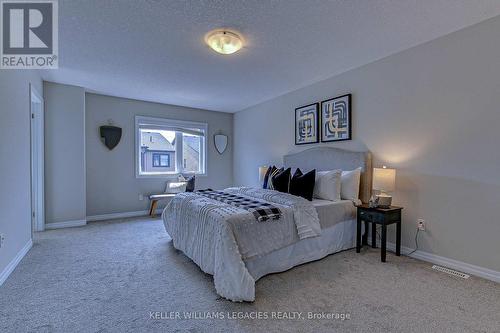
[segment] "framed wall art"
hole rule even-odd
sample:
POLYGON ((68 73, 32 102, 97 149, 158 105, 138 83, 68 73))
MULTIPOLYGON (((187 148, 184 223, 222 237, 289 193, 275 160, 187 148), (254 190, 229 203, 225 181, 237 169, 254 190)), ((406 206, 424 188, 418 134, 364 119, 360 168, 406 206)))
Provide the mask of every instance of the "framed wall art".
POLYGON ((352 140, 351 119, 351 94, 345 95, 326 100, 321 102, 321 142, 329 142, 349 140, 352 140))
POLYGON ((319 130, 318 111, 319 103, 314 103, 309 105, 303 106, 295 109, 295 144, 298 145, 315 143, 319 143, 319 130))

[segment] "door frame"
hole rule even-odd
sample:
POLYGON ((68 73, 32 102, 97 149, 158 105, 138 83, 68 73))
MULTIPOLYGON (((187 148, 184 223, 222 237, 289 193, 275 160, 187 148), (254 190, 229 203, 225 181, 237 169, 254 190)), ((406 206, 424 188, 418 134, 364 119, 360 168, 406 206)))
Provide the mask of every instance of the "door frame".
POLYGON ((30 83, 30 153, 31 203, 31 217, 32 233, 45 230, 45 209, 44 186, 44 100, 41 94, 30 83), (39 104, 40 108, 33 108, 33 103, 39 104))

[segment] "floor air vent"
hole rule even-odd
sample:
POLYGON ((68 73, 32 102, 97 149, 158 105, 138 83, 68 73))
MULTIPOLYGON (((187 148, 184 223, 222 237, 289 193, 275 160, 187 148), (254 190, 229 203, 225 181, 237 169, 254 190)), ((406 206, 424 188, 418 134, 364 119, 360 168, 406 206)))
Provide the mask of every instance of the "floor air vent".
POLYGON ((433 264, 432 269, 449 274, 450 275, 458 277, 465 279, 468 279, 470 276, 464 273, 441 266, 434 265, 433 264))

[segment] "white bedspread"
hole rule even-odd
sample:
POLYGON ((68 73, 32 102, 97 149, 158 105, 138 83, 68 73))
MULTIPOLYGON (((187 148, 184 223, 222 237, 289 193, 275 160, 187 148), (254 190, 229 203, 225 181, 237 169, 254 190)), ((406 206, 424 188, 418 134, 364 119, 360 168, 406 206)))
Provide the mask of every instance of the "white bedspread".
POLYGON ((236 194, 270 202, 281 209, 283 215, 279 220, 257 221, 253 214, 243 209, 198 195, 194 193, 182 193, 173 198, 164 211, 162 215, 166 230, 172 238, 174 247, 182 251, 189 257, 205 272, 213 275, 216 290, 219 295, 234 301, 253 301, 255 296, 255 281, 248 271, 243 260, 268 253, 287 246, 301 239, 317 236, 322 232, 316 210, 310 202, 302 198, 279 192, 269 190, 246 188, 230 188, 223 190, 236 194))

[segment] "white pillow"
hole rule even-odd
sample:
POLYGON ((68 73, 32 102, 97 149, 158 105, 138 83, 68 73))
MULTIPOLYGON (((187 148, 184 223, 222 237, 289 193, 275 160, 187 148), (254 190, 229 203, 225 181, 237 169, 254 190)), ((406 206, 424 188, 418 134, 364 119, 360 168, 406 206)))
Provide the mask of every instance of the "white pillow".
POLYGON ((165 193, 181 193, 186 191, 187 182, 183 181, 175 182, 177 181, 167 181, 165 191, 165 193))
POLYGON ((334 201, 340 201, 341 181, 341 170, 332 170, 330 171, 320 171, 316 172, 316 177, 313 197, 327 200, 334 201))
POLYGON ((342 171, 341 180, 341 199, 347 200, 358 201, 359 195, 360 178, 361 174, 361 168, 359 168, 349 171, 342 171))

